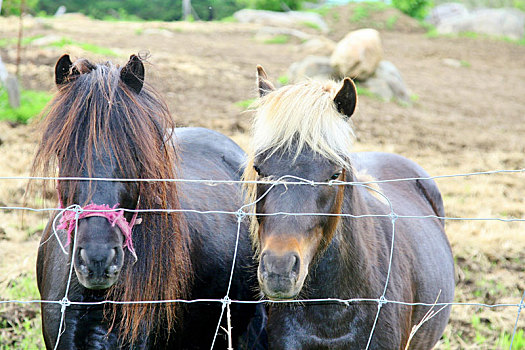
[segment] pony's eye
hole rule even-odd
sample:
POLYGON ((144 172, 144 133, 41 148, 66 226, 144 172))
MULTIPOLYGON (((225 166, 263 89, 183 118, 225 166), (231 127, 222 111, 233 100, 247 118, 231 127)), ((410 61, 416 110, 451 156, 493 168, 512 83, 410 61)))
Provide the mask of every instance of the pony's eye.
POLYGON ((256 173, 260 175, 260 168, 255 165, 253 167, 256 172, 256 173))
POLYGON ((338 173, 334 173, 331 177, 330 180, 334 180, 338 179, 341 174, 341 172, 336 172, 338 173))

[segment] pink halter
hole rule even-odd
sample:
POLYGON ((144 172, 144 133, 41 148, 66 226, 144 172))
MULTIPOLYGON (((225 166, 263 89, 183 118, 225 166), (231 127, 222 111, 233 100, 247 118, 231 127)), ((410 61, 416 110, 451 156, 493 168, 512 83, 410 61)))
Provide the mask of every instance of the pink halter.
MULTIPOLYGON (((117 204, 111 208, 108 204, 98 205, 93 203, 83 207, 78 217, 78 220, 88 217, 105 217, 110 223, 112 227, 117 226, 121 231, 125 238, 124 247, 126 246, 136 260, 138 260, 133 246, 132 239, 132 230, 134 225, 141 223, 137 221, 138 212, 135 212, 130 223, 129 224, 124 216, 124 210, 112 211, 117 208, 118 204, 117 204)), ((60 219, 60 223, 57 227, 57 229, 67 229, 67 245, 71 242, 72 233, 76 225, 76 212, 72 210, 70 211, 64 211, 60 219)), ((60 208, 64 208, 60 199, 60 208)))

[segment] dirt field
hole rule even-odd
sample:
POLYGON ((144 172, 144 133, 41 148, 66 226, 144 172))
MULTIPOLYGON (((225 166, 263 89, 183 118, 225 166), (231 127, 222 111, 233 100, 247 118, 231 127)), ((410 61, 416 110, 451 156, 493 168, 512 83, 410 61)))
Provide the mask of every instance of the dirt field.
MULTIPOLYGON (((360 97, 358 113, 353 118, 357 139, 355 149, 395 152, 415 160, 434 176, 491 170, 525 168, 525 46, 487 38, 429 38, 417 23, 396 13, 400 17, 390 29, 380 29, 386 58, 397 66, 416 101, 410 107, 365 96, 360 97), (448 57, 460 61, 459 68, 443 63, 448 57)), ((130 54, 145 50, 150 52, 147 79, 166 99, 179 125, 205 126, 223 132, 245 146, 248 138, 249 116, 235 103, 255 97, 254 81, 256 64, 262 64, 273 80, 286 74, 288 66, 306 55, 300 51, 300 43, 291 41, 285 44, 266 44, 253 40, 259 26, 230 23, 134 23, 93 21, 80 16, 70 15, 60 19, 26 19, 25 36, 53 35, 112 49, 118 57, 109 57, 84 51, 76 45, 67 45, 61 48, 29 45, 24 48, 21 82, 24 88, 54 91, 52 68, 60 55, 68 51, 72 56, 125 63, 130 54)), ((457 282, 456 301, 493 304, 518 303, 525 288, 525 222, 465 221, 447 221, 447 230, 456 260, 457 282)), ((500 174, 442 179, 438 180, 445 202, 447 216, 469 218, 525 218, 525 172, 514 174, 500 174)), ((7 291, 23 276, 34 277, 35 260, 41 226, 45 221, 40 214, 26 213, 23 221, 19 212, 2 210, 0 214, 0 299, 6 299, 7 291)), ((518 309, 514 307, 489 308, 457 306, 452 309, 451 323, 437 349, 488 349, 505 348, 502 340, 512 333, 518 309)), ((36 142, 32 126, 12 125, 0 121, 0 176, 27 176, 36 142)), ((20 346, 24 332, 11 326, 23 327, 24 319, 37 328, 36 307, 9 304, 0 308, 0 346, 20 346)), ((360 22, 349 21, 352 7, 325 14, 333 30, 327 37, 338 41, 349 31, 365 25, 381 28, 387 19, 385 13, 374 14, 360 22)), ((22 206, 26 182, 17 180, 0 181, 0 206, 22 206)), ((0 18, 0 38, 16 38, 17 20, 0 18)), ((0 55, 10 70, 14 72, 15 51, 9 46, 0 50, 0 55)), ((53 201, 29 200, 32 206, 54 206, 53 201)), ((519 328, 525 328, 525 317, 521 317, 519 328)), ((313 34, 316 29, 300 28, 313 34)))

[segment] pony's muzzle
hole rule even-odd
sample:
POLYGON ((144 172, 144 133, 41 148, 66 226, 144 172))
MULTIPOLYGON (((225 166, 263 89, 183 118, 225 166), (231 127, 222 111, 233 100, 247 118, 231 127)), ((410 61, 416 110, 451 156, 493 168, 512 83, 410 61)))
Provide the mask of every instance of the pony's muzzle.
POLYGON ((301 260, 300 256, 295 252, 287 252, 283 254, 276 254, 270 251, 266 251, 261 254, 258 272, 260 286, 264 294, 271 298, 280 299, 288 299, 292 298, 298 294, 302 286, 302 282, 300 278, 301 260))
POLYGON ((76 274, 79 281, 83 286, 89 289, 106 289, 112 286, 118 278, 121 269, 123 265, 123 260, 124 252, 120 246, 110 247, 100 244, 92 244, 86 246, 77 248, 74 264, 76 274))

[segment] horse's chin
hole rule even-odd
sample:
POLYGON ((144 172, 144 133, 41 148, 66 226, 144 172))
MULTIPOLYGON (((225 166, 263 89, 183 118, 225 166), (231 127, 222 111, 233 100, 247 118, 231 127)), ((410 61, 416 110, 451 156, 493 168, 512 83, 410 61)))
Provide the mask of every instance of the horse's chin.
POLYGON ((114 277, 108 278, 101 278, 95 279, 87 277, 84 276, 78 273, 77 274, 77 278, 79 282, 84 288, 92 290, 101 290, 108 289, 114 285, 118 279, 118 275, 114 277))
POLYGON ((299 287, 298 285, 291 286, 291 288, 285 290, 281 289, 276 289, 269 287, 266 283, 262 282, 264 283, 260 283, 261 290, 265 297, 271 300, 277 301, 292 300, 296 298, 299 295, 302 288, 302 283, 299 287))

